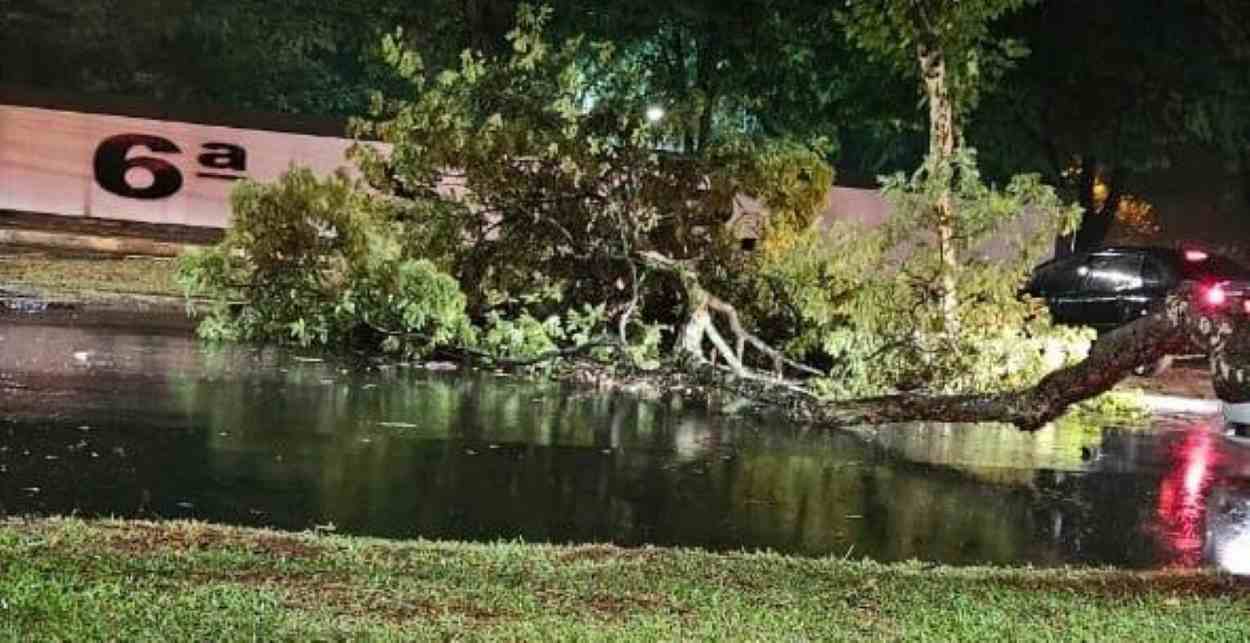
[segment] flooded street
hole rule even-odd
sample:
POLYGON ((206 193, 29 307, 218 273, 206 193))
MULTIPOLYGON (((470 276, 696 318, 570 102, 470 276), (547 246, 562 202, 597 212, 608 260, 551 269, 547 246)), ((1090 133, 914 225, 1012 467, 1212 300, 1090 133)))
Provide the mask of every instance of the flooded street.
POLYGON ((181 329, 47 324, 33 318, 0 322, 0 515, 65 514, 151 518, 193 518, 226 523, 377 536, 674 545, 724 550, 768 549, 799 554, 952 563, 1107 564, 1137 568, 1210 565, 1250 573, 1250 446, 1226 437, 1215 419, 1165 419, 1149 431, 1063 427, 1027 434, 1005 426, 898 425, 847 432, 819 432, 785 424, 714 415, 678 401, 648 401, 482 372, 437 372, 405 367, 366 370, 314 354, 270 349, 205 347, 181 329))

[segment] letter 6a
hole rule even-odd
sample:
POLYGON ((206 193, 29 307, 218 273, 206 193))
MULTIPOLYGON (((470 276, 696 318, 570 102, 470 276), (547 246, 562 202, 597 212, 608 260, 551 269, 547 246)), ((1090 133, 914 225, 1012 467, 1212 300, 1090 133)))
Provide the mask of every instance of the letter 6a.
POLYGON ((183 176, 176 166, 163 159, 143 156, 127 158, 129 151, 136 146, 158 153, 179 153, 180 149, 172 142, 160 137, 141 134, 122 134, 106 138, 97 148, 94 158, 94 172, 97 183, 107 191, 125 197, 141 199, 161 199, 172 195, 179 191, 183 183, 183 176), (144 168, 153 174, 153 183, 143 187, 136 187, 127 182, 127 172, 133 168, 144 168))

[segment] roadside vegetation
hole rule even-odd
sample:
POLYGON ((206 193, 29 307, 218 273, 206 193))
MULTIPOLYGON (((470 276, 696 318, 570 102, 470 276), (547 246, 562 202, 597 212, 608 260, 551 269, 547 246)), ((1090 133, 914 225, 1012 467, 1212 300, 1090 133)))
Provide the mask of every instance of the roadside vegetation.
POLYGON ((39 253, 14 250, 6 253, 0 248, 0 283, 7 287, 15 287, 36 294, 50 294, 59 295, 88 292, 115 293, 180 297, 184 292, 176 280, 176 266, 174 260, 144 257, 125 258, 39 253))
MULTIPOLYGON (((833 176, 819 139, 704 128, 697 144, 684 142, 682 119, 648 119, 652 82, 645 66, 610 43, 548 37, 551 9, 521 5, 506 55, 467 51, 454 66, 429 70, 400 33, 384 40, 383 57, 409 85, 408 92, 376 97, 371 116, 355 122, 358 135, 390 146, 360 145, 353 152, 362 176, 319 178, 295 169, 276 185, 243 184, 235 193, 233 226, 220 246, 185 258, 179 276, 188 294, 210 299, 200 331, 206 339, 362 346, 407 357, 451 355, 500 367, 546 368, 580 358, 627 377, 666 367, 757 383, 809 401, 839 401, 870 396, 1000 394, 1028 387, 1046 373, 1083 357, 1091 335, 1051 324, 1043 305, 1016 294, 1026 274, 1075 216, 1037 176, 1018 176, 1001 189, 983 182, 972 150, 940 145, 917 172, 888 177, 883 189, 896 208, 889 224, 871 231, 836 222, 829 230, 816 219, 833 176), (756 253, 739 252, 733 218, 740 196, 752 196, 767 209, 756 253), (991 259, 981 249, 993 240, 999 248, 991 259)), ((984 45, 984 26, 1013 2, 988 11, 947 8, 974 37, 924 32, 951 57, 968 57, 984 45)), ((974 95, 956 73, 942 96, 949 128, 974 95)), ((892 30, 947 28, 890 21, 861 36, 866 47, 884 47, 892 30)), ((877 415, 830 418, 832 423, 914 416, 915 406, 877 415)), ((982 419, 1017 420, 1012 413, 995 410, 982 419)))
POLYGON ((1243 640, 1250 637, 1250 620, 1244 617, 1249 588, 1241 579, 1209 572, 953 568, 915 563, 885 564, 837 559, 802 559, 767 553, 714 553, 662 548, 625 549, 604 545, 561 546, 509 543, 392 542, 327 535, 291 534, 181 522, 158 523, 47 519, 0 522, 0 638, 93 640, 106 639, 446 639, 741 640, 745 639, 1126 640, 1243 640))

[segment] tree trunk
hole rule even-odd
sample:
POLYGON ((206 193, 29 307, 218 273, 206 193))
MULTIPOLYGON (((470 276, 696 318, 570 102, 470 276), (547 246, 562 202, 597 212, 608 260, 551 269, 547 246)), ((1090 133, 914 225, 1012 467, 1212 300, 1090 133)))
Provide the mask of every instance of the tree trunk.
POLYGON ((1186 352, 1193 343, 1192 331, 1202 323, 1193 314, 1197 307, 1186 296, 1168 300, 1163 309, 1110 332, 1096 342, 1087 358, 1076 364, 1050 373, 1029 389, 998 394, 942 396, 896 396, 859 400, 831 407, 823 419, 827 424, 875 423, 926 420, 954 422, 1008 422, 1024 430, 1035 430, 1058 418, 1072 405, 1108 391, 1140 365, 1150 364, 1167 355, 1186 352))
MULTIPOLYGON (((917 45, 917 54, 922 72, 929 109, 930 129, 929 155, 930 171, 945 173, 953 160, 957 139, 954 106, 951 98, 944 53, 937 44, 922 38, 917 45)), ((941 306, 945 330, 950 333, 958 333, 958 297, 956 283, 958 260, 955 242, 955 213, 950 184, 943 186, 935 204, 936 235, 942 265, 941 278, 941 306)))
POLYGON ((1213 386, 1217 396, 1225 402, 1236 403, 1250 402, 1250 321, 1241 316, 1222 315, 1208 317, 1190 333, 1192 342, 1208 354, 1213 386))
POLYGON ((1152 364, 1169 355, 1197 352, 1209 354, 1216 393, 1227 402, 1250 401, 1250 319, 1237 309, 1231 314, 1206 308, 1194 287, 1185 287, 1171 294, 1156 310, 1100 337, 1084 360, 1046 375, 1032 388, 998 393, 937 396, 896 395, 836 402, 823 401, 799 381, 785 380, 782 369, 788 367, 805 375, 822 373, 790 360, 742 328, 734 308, 703 287, 690 263, 647 250, 631 257, 641 265, 676 277, 686 298, 686 317, 675 349, 695 371, 711 379, 716 387, 787 411, 793 418, 828 427, 919 421, 1011 423, 1023 430, 1034 431, 1061 416, 1070 406, 1106 392, 1140 366, 1152 364), (755 373, 744 361, 745 346, 756 348, 772 361, 772 374, 755 373), (713 323, 713 313, 720 313, 727 318, 736 344, 731 347, 713 323), (704 340, 711 342, 715 354, 723 357, 730 368, 719 369, 704 355, 704 340))
POLYGON ((696 48, 698 59, 695 66, 696 77, 694 83, 701 95, 701 104, 696 126, 694 155, 701 158, 708 148, 713 122, 715 104, 718 99, 718 90, 719 84, 717 76, 715 49, 711 40, 705 37, 696 48))
POLYGON ((827 427, 921 421, 1011 423, 1023 430, 1034 431, 1061 416, 1072 405, 1106 392, 1140 366, 1154 363, 1168 355, 1199 351, 1210 354, 1217 394, 1225 401, 1250 401, 1250 320, 1219 315, 1204 308, 1193 289, 1184 289, 1170 296, 1159 309, 1099 338, 1084 361, 1048 374, 1031 388, 1001 393, 938 396, 896 395, 836 402, 821 400, 801 383, 781 378, 784 365, 809 375, 817 372, 787 359, 741 328, 733 308, 702 288, 689 265, 649 251, 638 256, 641 264, 674 275, 681 281, 687 300, 687 317, 676 348, 696 370, 712 380, 716 388, 786 410, 793 418, 827 427), (744 346, 749 343, 774 360, 775 371, 770 375, 756 374, 743 362, 744 346), (712 324, 712 312, 727 313, 737 344, 731 347, 712 324), (710 340, 716 352, 724 357, 730 368, 722 371, 704 357, 703 341, 710 340))
POLYGON ((718 99, 714 83, 706 83, 703 88, 703 101, 698 122, 698 129, 696 137, 696 147, 694 155, 701 159, 708 148, 713 122, 715 103, 718 99))

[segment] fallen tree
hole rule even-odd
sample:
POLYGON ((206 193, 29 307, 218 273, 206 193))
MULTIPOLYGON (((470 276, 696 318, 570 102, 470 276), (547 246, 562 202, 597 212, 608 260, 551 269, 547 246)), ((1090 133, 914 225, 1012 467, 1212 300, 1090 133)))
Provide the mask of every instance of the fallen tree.
MULTIPOLYGON (((577 360, 603 349, 636 375, 638 362, 629 331, 638 301, 636 292, 612 321, 599 311, 542 320, 527 314, 475 328, 456 280, 427 261, 368 251, 382 242, 369 224, 358 230, 345 221, 354 210, 315 205, 337 201, 323 198, 325 191, 346 196, 342 182, 318 184, 305 174, 292 174, 282 186, 254 186, 238 193, 239 204, 258 203, 264 207, 243 207, 224 245, 187 261, 184 269, 193 284, 209 285, 218 302, 201 333, 218 332, 221 339, 319 341, 345 341, 365 331, 381 338, 417 355, 432 351, 504 369, 525 369, 556 360, 577 360), (266 213, 270 222, 287 221, 283 236, 270 224, 267 244, 291 237, 269 261, 256 261, 259 249, 240 240, 254 238, 255 212, 266 213), (319 238, 316 225, 303 225, 309 216, 340 231, 330 239, 319 238), (298 218, 280 214, 294 203, 298 218), (608 325, 618 329, 614 337, 603 332, 608 325), (288 196, 294 189, 306 202, 288 196)), ((1104 393, 1139 367, 1173 353, 1209 353, 1217 392, 1227 401, 1250 401, 1250 328, 1239 331, 1239 318, 1207 307, 1190 289, 1176 292, 1158 310, 1099 338, 1085 359, 1045 375, 1034 385, 1010 391, 953 395, 897 394, 832 401, 809 384, 827 374, 790 357, 748 329, 734 305, 705 286, 692 260, 678 260, 649 249, 628 257, 635 273, 663 273, 680 285, 683 312, 672 343, 671 361, 679 374, 711 390, 724 391, 784 410, 792 418, 828 427, 910 421, 1003 422, 1034 431, 1063 414, 1072 405, 1104 393)))
POLYGON ((273 187, 245 183, 235 191, 233 224, 219 248, 184 260, 183 284, 216 302, 200 331, 211 338, 362 346, 414 358, 451 354, 497 368, 530 369, 556 361, 609 360, 609 379, 664 377, 651 371, 663 360, 675 365, 677 376, 782 407, 794 417, 829 426, 914 420, 1009 422, 1030 431, 1061 415, 1070 405, 1105 392, 1136 367, 1197 343, 1230 375, 1221 333, 1232 322, 1216 319, 1182 292, 1160 310, 1102 338, 1083 361, 1056 370, 1039 357, 1048 343, 1077 342, 1079 332, 1053 326, 1038 302, 1017 297, 1016 287, 1065 219, 1065 208, 1036 177, 1017 177, 1002 191, 982 184, 972 152, 961 149, 947 169, 891 178, 884 189, 899 199, 886 231, 836 238, 815 220, 832 177, 829 166, 809 149, 789 141, 745 139, 709 146, 698 159, 658 151, 664 132, 641 116, 645 95, 602 94, 590 105, 583 99, 596 86, 636 87, 636 70, 614 68, 606 51, 586 70, 587 45, 578 39, 553 48, 541 38, 546 13, 524 10, 510 59, 466 55, 460 67, 428 78, 397 41, 387 41, 392 62, 411 76, 416 98, 379 102, 375 119, 360 130, 391 145, 387 153, 365 146, 355 153, 369 188, 342 177, 325 180, 294 171, 273 187), (959 324, 948 324, 944 258, 918 230, 932 230, 933 200, 945 194, 962 214, 952 225, 965 262, 956 270, 959 324), (993 264, 963 252, 1029 210, 1043 221, 1009 264, 993 264), (770 210, 758 253, 738 253, 724 224, 738 193, 756 196, 770 210), (456 167, 462 190, 439 191, 448 167, 456 167), (832 366, 814 367, 812 353, 832 366))
POLYGON ((806 389, 793 385, 770 383, 763 377, 738 377, 732 374, 717 373, 717 384, 730 392, 789 408, 798 418, 828 427, 919 421, 962 422, 999 422, 1012 424, 1023 430, 1036 430, 1061 416, 1073 405, 1107 392, 1141 365, 1151 363, 1165 355, 1183 352, 1192 344, 1185 330, 1192 309, 1183 302, 1176 302, 1183 311, 1180 323, 1163 311, 1149 315, 1107 334, 1096 343, 1086 359, 1053 372, 1031 387, 1006 393, 950 395, 901 394, 834 402, 823 401, 806 389))
POLYGON ((1161 308, 1099 338, 1086 359, 1046 375, 1036 385, 1019 391, 989 395, 931 396, 892 396, 861 400, 815 409, 812 419, 826 425, 837 425, 926 420, 961 422, 1008 422, 1024 430, 1036 430, 1062 415, 1070 406, 1105 393, 1140 366, 1151 364, 1167 355, 1198 352, 1208 355, 1213 383, 1218 397, 1227 402, 1250 401, 1250 329, 1244 320, 1226 312, 1212 310, 1204 306, 1191 290, 1183 290, 1169 297, 1161 308))
POLYGON ((747 398, 779 406, 800 418, 827 427, 914 421, 971 422, 1004 422, 1032 432, 1063 415, 1073 405, 1105 393, 1136 370, 1169 355, 1198 352, 1209 355, 1213 380, 1219 398, 1228 401, 1250 401, 1250 327, 1238 333, 1238 317, 1204 305, 1192 289, 1183 289, 1170 296, 1157 310, 1100 337, 1082 361, 1049 373, 1031 387, 1001 393, 953 395, 891 395, 832 402, 823 400, 800 382, 784 378, 783 367, 811 374, 811 368, 783 358, 780 353, 743 329, 734 308, 702 287, 689 266, 654 253, 644 253, 639 259, 649 267, 675 274, 682 283, 687 299, 686 319, 679 332, 678 351, 714 385, 747 398), (745 366, 747 344, 759 350, 774 364, 771 372, 758 372, 745 366), (732 348, 718 331, 712 317, 714 312, 725 316, 737 341, 732 348), (710 357, 704 353, 704 344, 710 344, 710 357), (728 366, 716 368, 719 360, 728 366))

